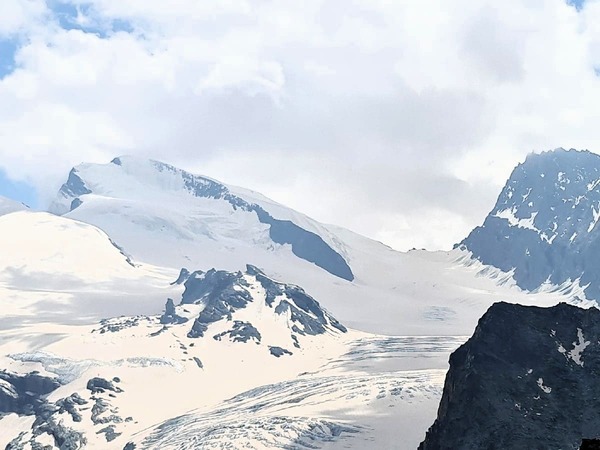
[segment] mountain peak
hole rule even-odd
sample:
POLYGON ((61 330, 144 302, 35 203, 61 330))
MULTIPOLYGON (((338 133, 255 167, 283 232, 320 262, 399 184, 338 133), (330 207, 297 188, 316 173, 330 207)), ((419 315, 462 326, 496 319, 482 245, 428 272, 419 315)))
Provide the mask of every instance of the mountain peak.
POLYGON ((561 148, 538 154, 531 154, 515 168, 482 226, 476 228, 460 245, 484 263, 495 266, 505 271, 515 270, 515 279, 521 287, 531 290, 537 288, 547 281, 556 284, 580 278, 583 284, 590 284, 586 293, 598 298, 600 291, 600 275, 595 274, 599 261, 600 239, 600 229, 597 225, 600 218, 600 156, 585 150, 566 150, 561 148))

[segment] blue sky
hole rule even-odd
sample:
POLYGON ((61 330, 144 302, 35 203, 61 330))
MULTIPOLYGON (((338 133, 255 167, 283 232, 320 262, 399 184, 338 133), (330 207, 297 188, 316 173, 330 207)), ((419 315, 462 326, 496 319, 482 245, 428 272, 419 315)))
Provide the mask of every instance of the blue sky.
POLYGON ((0 170, 0 196, 10 198, 26 204, 27 205, 33 208, 39 207, 38 202, 38 197, 35 189, 26 183, 13 181, 8 178, 3 170, 0 170))
MULTIPOLYGON (((12 181, 8 179, 4 171, 0 169, 0 195, 6 197, 22 202, 34 208, 38 206, 37 196, 34 188, 26 183, 12 181)), ((14 55, 18 44, 18 40, 14 38, 10 39, 0 40, 0 79, 10 73, 14 70, 14 55)))
POLYGON ((567 2, 572 5, 576 7, 577 9, 581 9, 582 8, 585 1, 586 0, 568 0, 567 2))
POLYGON ((120 20, 112 20, 108 22, 104 21, 100 23, 95 23, 91 21, 83 25, 77 20, 79 16, 89 18, 94 14, 91 14, 91 9, 90 5, 83 4, 78 6, 60 1, 54 0, 50 0, 48 3, 54 13, 57 20, 63 29, 78 29, 97 34, 103 37, 107 36, 108 32, 125 31, 132 32, 132 27, 126 21, 120 20))
POLYGON ((17 47, 18 41, 14 38, 12 39, 0 39, 0 79, 13 71, 14 67, 14 57, 17 47))

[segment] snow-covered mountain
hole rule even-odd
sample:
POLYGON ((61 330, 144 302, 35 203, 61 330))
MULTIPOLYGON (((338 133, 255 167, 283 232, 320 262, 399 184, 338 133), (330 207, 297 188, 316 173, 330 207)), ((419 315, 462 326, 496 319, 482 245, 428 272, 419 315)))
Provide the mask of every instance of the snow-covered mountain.
POLYGON ((504 271, 514 270, 514 280, 524 289, 533 290, 546 283, 558 285, 568 281, 579 280, 589 298, 600 298, 600 231, 600 156, 587 151, 557 149, 539 154, 530 154, 524 162, 516 167, 482 226, 477 228, 459 245, 485 264, 497 267, 504 271))
POLYGON ((499 300, 548 307, 562 301, 591 306, 579 284, 546 285, 532 293, 517 287, 512 273, 477 262, 467 250, 403 253, 344 229, 320 223, 256 193, 231 186, 154 161, 123 157, 104 165, 84 164, 72 170, 51 209, 60 215, 23 210, 0 215, 0 291, 4 316, 0 320, 0 441, 11 449, 50 448, 154 449, 289 448, 415 448, 434 419, 450 352, 464 341, 488 307, 499 300))
MULTIPOLYGON (((247 264, 255 265, 271 276, 300 286, 327 302, 326 306, 347 326, 376 333, 401 334, 426 334, 435 322, 440 334, 469 334, 476 321, 491 303, 474 292, 471 287, 487 292, 498 301, 507 297, 497 290, 498 279, 511 285, 510 276, 497 271, 478 278, 472 278, 485 267, 473 264, 466 253, 458 250, 449 253, 397 252, 382 244, 338 227, 325 225, 251 191, 225 185, 209 178, 192 174, 159 162, 131 157, 120 157, 107 164, 82 164, 71 171, 50 209, 65 217, 92 224, 102 229, 135 261, 178 270, 182 267, 192 267, 207 271, 213 268, 231 271, 244 271, 247 264), (464 285, 464 275, 471 280, 464 285)), ((537 301, 516 291, 517 301, 537 301)))
POLYGON ((129 157, 120 157, 105 165, 83 164, 73 169, 50 209, 54 213, 62 214, 100 226, 139 258, 155 264, 178 266, 205 264, 209 253, 211 264, 215 264, 214 254, 223 253, 222 263, 216 266, 235 268, 251 259, 260 260, 261 254, 275 254, 281 260, 298 258, 344 280, 353 280, 354 276, 338 245, 324 227, 305 216, 275 203, 255 193, 227 186, 209 178, 192 174, 160 162, 129 157), (147 239, 154 239, 154 246, 148 247, 147 239))
POLYGON ((494 448, 509 449, 578 449, 583 438, 597 438, 600 419, 600 386, 597 381, 600 368, 600 312, 597 308, 583 309, 563 304, 550 308, 526 307, 498 302, 481 319, 472 337, 452 354, 437 419, 419 448, 423 450, 456 449, 474 450, 494 448))

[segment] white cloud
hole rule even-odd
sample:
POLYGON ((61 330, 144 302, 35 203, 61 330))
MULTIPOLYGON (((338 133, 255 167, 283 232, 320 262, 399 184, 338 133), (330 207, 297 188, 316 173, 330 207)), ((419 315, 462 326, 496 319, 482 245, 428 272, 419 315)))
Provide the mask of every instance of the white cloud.
POLYGON ((258 190, 326 222, 343 225, 398 247, 450 247, 483 220, 510 171, 529 151, 566 146, 600 151, 597 123, 600 118, 600 82, 593 69, 600 64, 600 2, 588 0, 581 13, 561 0, 454 1, 322 0, 291 2, 226 0, 220 2, 137 0, 74 1, 78 11, 72 22, 88 30, 64 30, 47 17, 43 1, 8 0, 0 5, 0 34, 15 33, 26 36, 16 57, 17 70, 0 81, 0 165, 13 177, 30 180, 45 190, 58 186, 71 166, 83 161, 106 161, 122 153, 137 153, 179 164, 222 180, 258 190))
POLYGON ((48 11, 44 0, 2 0, 0 3, 0 38, 10 37, 15 34, 31 29, 32 25, 37 25, 39 21, 45 17, 48 11))

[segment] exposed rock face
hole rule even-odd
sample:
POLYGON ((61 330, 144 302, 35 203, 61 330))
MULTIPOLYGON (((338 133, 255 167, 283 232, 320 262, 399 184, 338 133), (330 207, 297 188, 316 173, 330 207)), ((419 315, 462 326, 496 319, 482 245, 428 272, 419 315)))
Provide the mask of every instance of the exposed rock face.
POLYGON ((133 317, 121 317, 106 319, 102 319, 100 322, 100 328, 94 330, 91 332, 98 332, 102 334, 110 332, 113 333, 119 332, 126 329, 138 326, 140 323, 152 321, 151 317, 145 316, 135 316, 133 317))
POLYGON ((76 198, 71 202, 70 211, 72 211, 82 205, 83 203, 80 198, 76 198))
POLYGON ((289 311, 291 319, 295 323, 293 330, 301 334, 317 335, 325 332, 325 327, 328 325, 342 332, 346 332, 348 330, 334 318, 326 314, 317 301, 308 295, 303 289, 298 286, 276 282, 268 277, 253 265, 247 265, 247 273, 255 276, 266 292, 266 303, 272 307, 276 298, 282 296, 288 299, 280 302, 275 308, 276 313, 285 313, 289 311))
POLYGON ((102 393, 106 391, 118 392, 122 392, 122 389, 114 385, 113 382, 99 377, 95 377, 87 381, 87 389, 94 393, 102 393))
POLYGON ((96 433, 100 434, 104 433, 107 442, 111 442, 112 441, 122 434, 123 433, 119 433, 115 432, 115 427, 114 425, 110 425, 103 428, 96 433))
POLYGON ((31 415, 36 414, 45 403, 45 397, 50 393, 60 387, 60 383, 54 378, 45 377, 35 372, 23 375, 0 370, 0 414, 7 413, 15 413, 21 415, 31 415))
POLYGON ((203 337, 210 324, 223 320, 234 322, 232 329, 214 336, 218 341, 227 334, 233 342, 246 342, 251 339, 260 344, 262 334, 251 323, 233 320, 235 312, 248 306, 253 301, 263 301, 276 314, 287 317, 294 345, 299 348, 298 335, 318 335, 333 330, 340 332, 348 331, 335 318, 322 309, 319 303, 298 286, 276 282, 268 277, 256 267, 248 265, 246 273, 211 270, 204 272, 199 271, 192 273, 184 284, 185 290, 182 296, 182 304, 203 304, 204 308, 195 320, 188 334, 190 338, 203 337), (264 298, 255 298, 256 293, 252 289, 251 282, 260 285, 264 291, 264 298))
POLYGON ((92 193, 92 191, 87 187, 85 182, 82 179, 77 169, 73 168, 69 173, 67 181, 62 186, 58 194, 62 198, 66 199, 68 202, 70 199, 70 205, 68 211, 64 209, 56 212, 62 214, 71 211, 79 207, 83 203, 80 196, 92 193))
POLYGON ((501 193, 494 207, 480 227, 475 228, 459 246, 472 252, 474 257, 486 264, 508 271, 514 268, 514 277, 518 285, 524 289, 533 290, 547 281, 557 285, 580 278, 582 286, 589 284, 585 291, 588 298, 600 299, 600 240, 600 156, 586 151, 558 149, 540 154, 530 154, 524 162, 515 168, 501 193))
POLYGON ((578 449, 583 439, 596 436, 600 428, 600 310, 593 308, 587 310, 563 304, 550 308, 528 307, 498 302, 492 306, 481 319, 472 337, 452 354, 437 418, 419 449, 424 450, 460 449, 578 449))
POLYGON ((227 315, 235 310, 231 308, 243 308, 251 299, 251 295, 245 291, 238 291, 236 286, 246 287, 247 283, 243 278, 241 272, 230 272, 212 269, 207 272, 197 271, 191 274, 187 281, 184 284, 185 290, 182 296, 182 304, 194 304, 200 302, 206 304, 205 313, 206 316, 218 316, 227 315))
POLYGON ((197 368, 203 369, 204 367, 202 361, 197 357, 193 357, 193 359, 197 365, 199 367, 197 368))
POLYGON ((236 320, 231 330, 225 331, 212 337, 216 340, 220 340, 227 335, 231 341, 236 342, 247 342, 250 340, 254 340, 258 345, 261 340, 261 335, 259 331, 250 323, 236 320))
POLYGON ((292 355, 292 352, 291 352, 286 349, 280 347, 274 346, 270 346, 269 349, 270 353, 274 356, 278 358, 284 355, 292 355))
POLYGON ((8 394, 14 399, 10 402, 1 404, 5 409, 0 410, 0 413, 12 412, 21 415, 31 415, 36 416, 30 431, 21 433, 6 445, 6 450, 41 449, 49 448, 39 443, 37 438, 44 435, 50 436, 56 448, 63 450, 77 450, 85 448, 87 440, 82 433, 64 424, 64 413, 69 414, 74 423, 78 423, 83 420, 79 409, 89 402, 76 393, 52 403, 47 400, 47 395, 57 389, 60 385, 56 380, 33 373, 22 375, 0 372, 0 392, 8 394))
POLYGON ((213 180, 191 174, 164 163, 153 161, 152 163, 159 172, 166 172, 179 173, 183 179, 186 189, 195 196, 209 198, 222 199, 230 203, 234 209, 239 209, 255 213, 261 223, 270 225, 269 232, 271 239, 278 244, 291 244, 293 254, 299 257, 313 263, 334 275, 350 281, 355 279, 351 269, 342 256, 332 248, 318 235, 302 228, 289 220, 280 220, 275 218, 261 206, 251 203, 229 191, 227 187, 213 180))
POLYGON ((187 319, 176 314, 176 310, 173 299, 168 298, 165 306, 165 310, 164 314, 160 318, 160 324, 171 324, 175 323, 176 324, 183 323, 187 322, 187 319))
POLYGON ((235 273, 212 269, 205 273, 195 271, 185 283, 186 289, 182 297, 182 304, 195 303, 202 303, 206 306, 195 320, 188 336, 192 338, 202 337, 209 324, 223 319, 232 320, 232 315, 236 310, 244 308, 253 298, 247 290, 237 290, 238 286, 247 287, 247 283, 243 278, 241 272, 235 273))
POLYGON ((73 393, 72 395, 63 399, 58 400, 55 405, 59 407, 58 413, 66 412, 70 414, 74 422, 82 422, 82 417, 79 411, 78 407, 89 403, 84 399, 77 393, 73 393))
POLYGON ((85 183, 81 178, 79 172, 74 167, 70 172, 66 183, 63 184, 60 190, 60 194, 66 197, 77 197, 81 195, 90 194, 92 191, 87 187, 85 183))
POLYGON ((190 274, 189 270, 185 268, 182 268, 178 277, 171 285, 179 285, 184 283, 189 278, 190 274))

